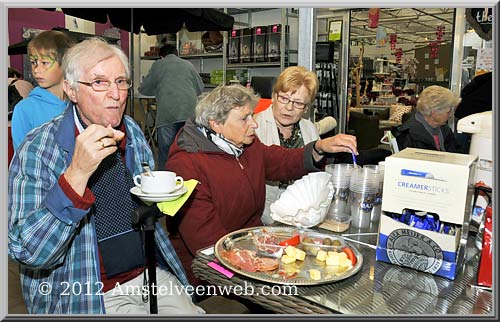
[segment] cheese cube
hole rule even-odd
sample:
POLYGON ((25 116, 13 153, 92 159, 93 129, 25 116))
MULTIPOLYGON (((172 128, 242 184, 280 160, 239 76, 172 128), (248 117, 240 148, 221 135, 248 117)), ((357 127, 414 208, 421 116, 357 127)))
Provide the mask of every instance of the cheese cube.
POLYGON ((320 280, 321 278, 321 272, 319 270, 315 269, 311 269, 310 271, 309 269, 310 277, 313 280, 320 280))
POLYGON ((304 261, 306 254, 303 250, 299 249, 296 248, 295 257, 295 259, 302 261, 304 261))
POLYGON ((327 255, 326 260, 326 265, 340 265, 340 256, 339 258, 338 253, 334 252, 335 253, 329 254, 327 255))
POLYGON ((327 252, 323 251, 324 250, 319 250, 316 256, 316 259, 323 262, 325 261, 327 256, 327 252))
POLYGON ((334 251, 328 251, 328 256, 337 256, 340 254, 338 252, 334 251))
POLYGON ((293 257, 285 254, 281 257, 281 261, 285 264, 289 264, 295 262, 296 259, 293 257))
POLYGON ((287 255, 291 257, 295 258, 295 253, 296 255, 297 248, 296 248, 292 246, 287 246, 285 249, 286 256, 287 255))

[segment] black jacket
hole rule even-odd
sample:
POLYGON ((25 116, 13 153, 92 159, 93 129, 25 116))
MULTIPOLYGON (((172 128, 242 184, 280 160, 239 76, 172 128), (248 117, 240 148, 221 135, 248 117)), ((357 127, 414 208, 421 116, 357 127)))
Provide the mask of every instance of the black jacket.
MULTIPOLYGON (((435 144, 434 139, 427 131, 421 123, 416 119, 414 113, 411 118, 400 126, 393 130, 393 134, 398 142, 399 151, 408 147, 432 150, 437 150, 435 144)), ((460 153, 459 147, 458 147, 453 133, 448 125, 444 125, 440 127, 443 134, 444 144, 446 152, 451 152, 460 153)))
POLYGON ((487 73, 476 76, 473 80, 462 89, 461 96, 462 99, 460 104, 458 105, 454 114, 456 120, 458 120, 469 115, 492 110, 492 72, 487 73))

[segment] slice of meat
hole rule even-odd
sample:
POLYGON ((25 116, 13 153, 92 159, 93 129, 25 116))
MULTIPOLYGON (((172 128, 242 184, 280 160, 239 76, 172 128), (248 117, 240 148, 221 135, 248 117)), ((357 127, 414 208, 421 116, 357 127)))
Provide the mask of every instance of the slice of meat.
POLYGON ((260 271, 271 271, 276 269, 279 267, 279 263, 278 260, 271 258, 257 258, 257 270, 260 271))
POLYGON ((228 251, 224 251, 220 254, 229 261, 233 265, 237 267, 246 271, 252 272, 256 272, 258 268, 256 261, 256 255, 255 251, 235 249, 228 251))
POLYGON ((271 271, 276 269, 280 266, 278 260, 270 258, 265 258, 256 256, 256 252, 251 250, 243 249, 234 249, 227 251, 222 251, 221 255, 234 266, 246 271, 250 272, 263 271, 271 271))

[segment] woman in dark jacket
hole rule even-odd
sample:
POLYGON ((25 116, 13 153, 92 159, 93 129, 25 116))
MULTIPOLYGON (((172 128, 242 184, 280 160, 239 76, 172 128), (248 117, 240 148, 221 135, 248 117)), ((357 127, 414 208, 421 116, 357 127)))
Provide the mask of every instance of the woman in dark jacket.
POLYGON ((444 87, 434 85, 426 88, 421 93, 416 106, 417 112, 406 122, 397 128, 394 132, 400 150, 408 147, 451 152, 458 152, 460 151, 455 140, 454 134, 447 123, 449 118, 460 101, 460 98, 450 90, 444 87))

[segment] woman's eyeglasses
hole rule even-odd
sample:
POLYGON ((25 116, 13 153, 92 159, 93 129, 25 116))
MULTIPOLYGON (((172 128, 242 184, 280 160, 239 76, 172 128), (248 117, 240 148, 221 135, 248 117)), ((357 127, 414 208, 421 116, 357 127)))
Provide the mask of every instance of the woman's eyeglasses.
POLYGON ((129 79, 118 79, 113 82, 112 82, 108 80, 95 80, 91 82, 77 81, 79 83, 88 86, 92 87, 94 91, 106 91, 110 88, 112 83, 116 83, 118 90, 128 90, 132 85, 129 79))
POLYGON ((279 102, 286 105, 291 102, 293 107, 297 109, 303 109, 305 108, 307 104, 303 102, 291 100, 290 98, 278 94, 277 97, 278 102, 279 102))

